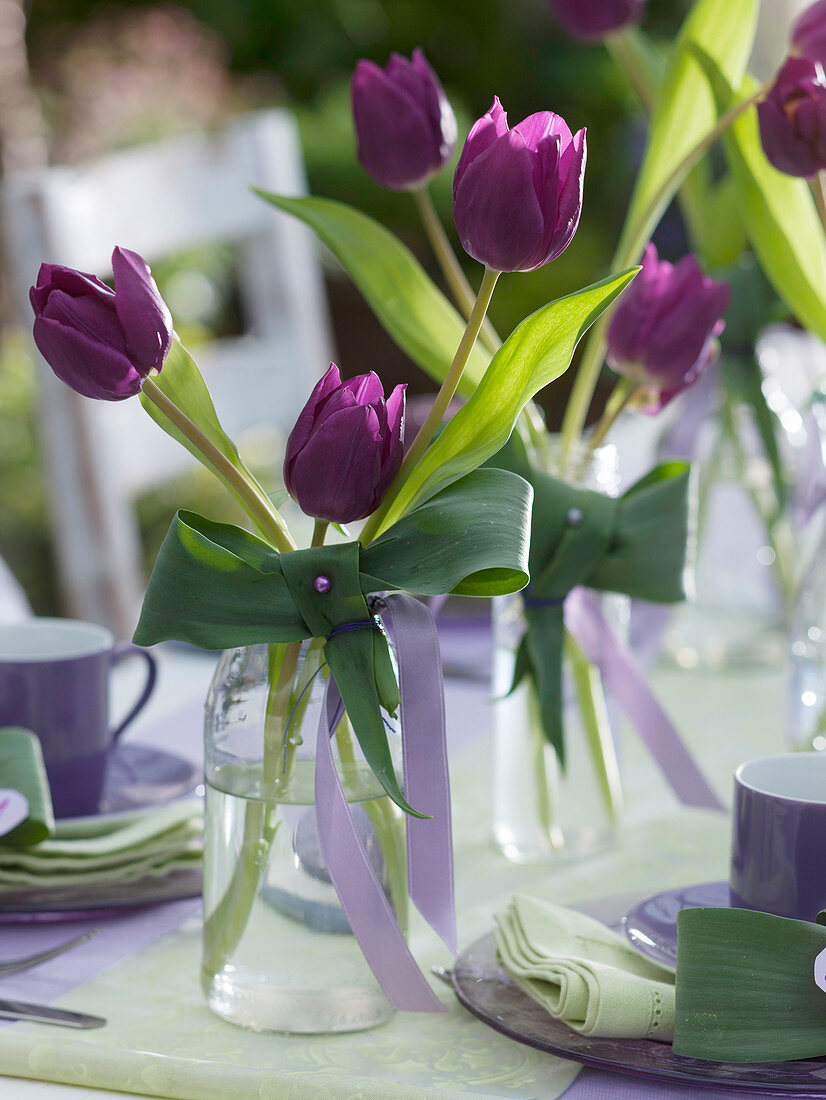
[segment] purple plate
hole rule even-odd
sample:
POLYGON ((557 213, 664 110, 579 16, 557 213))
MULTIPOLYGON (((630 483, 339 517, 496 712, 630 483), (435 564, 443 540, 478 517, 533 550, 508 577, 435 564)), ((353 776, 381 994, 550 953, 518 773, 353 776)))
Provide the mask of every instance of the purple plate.
POLYGON ((677 957, 677 915, 681 909, 701 907, 729 907, 729 887, 725 880, 677 888, 661 892, 638 903, 620 920, 620 926, 631 943, 636 949, 654 961, 674 969, 677 957))
POLYGON ((826 1060, 753 1063, 722 1063, 674 1055, 670 1044, 641 1039, 609 1039, 582 1036, 550 1017, 546 1011, 515 986, 498 963, 493 935, 488 934, 460 955, 452 972, 452 985, 460 1002, 479 1019, 504 1035, 550 1054, 611 1072, 665 1082, 687 1084, 699 1087, 745 1091, 763 1095, 805 1098, 826 1098, 826 1060))

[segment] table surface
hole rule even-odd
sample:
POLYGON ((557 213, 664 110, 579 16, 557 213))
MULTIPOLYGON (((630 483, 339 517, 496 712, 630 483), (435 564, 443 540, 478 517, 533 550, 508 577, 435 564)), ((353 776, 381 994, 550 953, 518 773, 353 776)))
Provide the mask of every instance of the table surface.
MULTIPOLYGON (((727 877, 728 815, 680 807, 632 730, 624 732, 622 746, 626 809, 616 845, 586 860, 561 860, 552 867, 520 866, 506 862, 489 843, 490 737, 490 703, 485 681, 449 677, 445 683, 453 792, 460 945, 467 945, 492 927, 492 914, 520 890, 567 904, 590 903, 606 919, 622 914, 633 902, 667 888, 727 877)), ((657 669, 651 678, 656 690, 722 797, 729 802, 732 771, 744 759, 784 749, 785 675, 783 669, 717 673, 657 669)), ((130 738, 196 759, 200 756, 202 703, 215 658, 165 646, 161 649, 159 690, 133 728, 130 738), (174 716, 175 744, 169 742, 170 716, 174 716)), ((405 1026, 415 1027, 423 1049, 437 1049, 444 1018, 405 1017, 399 1014, 390 1026, 372 1032, 359 1073, 359 1095, 386 1096, 442 1095, 434 1065, 433 1090, 409 1085, 393 1091, 368 1090, 377 1045, 397 1043, 405 1026)), ((585 1069, 564 1092, 565 1100, 616 1098, 687 1100, 698 1092, 585 1069)), ((560 1063, 556 1076, 549 1071, 546 1092, 539 1092, 528 1073, 522 1092, 513 1082, 497 1091, 496 1073, 476 1074, 472 1088, 442 1083, 443 1095, 554 1097, 564 1090, 572 1071, 569 1063, 560 1063)), ((73 1100, 123 1097, 124 1093, 0 1076, 0 1100, 73 1100)), ((336 1095, 349 1095, 346 1081, 361 1048, 354 1037, 338 1036, 343 1078, 335 1088, 336 1095)), ((122 668, 115 684, 114 710, 125 707, 140 678, 140 669, 122 668)), ((485 660, 484 636, 448 641, 447 651, 466 659, 472 643, 481 662, 485 660)), ((465 1013, 461 1024, 477 1048, 483 1048, 493 1033, 465 1013)), ((333 1096, 329 1082, 294 1090, 261 1092, 261 1096, 333 1096)), ((414 938, 414 950, 422 943, 425 964, 436 957, 432 940, 414 938)), ((739 1094, 707 1089, 706 1100, 732 1098, 739 1094)), ((94 1011, 77 993, 72 997, 77 1009, 94 1011)), ((278 1037, 278 1041, 299 1044, 307 1040, 278 1037)), ((0 1032, 0 1069, 3 1065, 3 1037, 0 1032)))

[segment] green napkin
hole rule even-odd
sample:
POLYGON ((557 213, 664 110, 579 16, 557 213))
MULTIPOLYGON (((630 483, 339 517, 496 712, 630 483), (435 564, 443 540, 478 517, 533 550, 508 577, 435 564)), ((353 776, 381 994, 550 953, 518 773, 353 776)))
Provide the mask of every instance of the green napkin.
POLYGON ((5 894, 27 889, 68 888, 132 883, 145 878, 157 879, 198 865, 202 854, 202 803, 195 798, 161 807, 121 814, 56 822, 54 836, 33 848, 21 850, 0 845, 0 904, 5 894))
POLYGON ((674 972, 645 958, 619 936, 594 919, 556 904, 517 894, 505 912, 496 915, 495 936, 501 963, 521 990, 572 1029, 584 1035, 618 1038, 644 1038, 670 1041, 674 1033, 674 972))

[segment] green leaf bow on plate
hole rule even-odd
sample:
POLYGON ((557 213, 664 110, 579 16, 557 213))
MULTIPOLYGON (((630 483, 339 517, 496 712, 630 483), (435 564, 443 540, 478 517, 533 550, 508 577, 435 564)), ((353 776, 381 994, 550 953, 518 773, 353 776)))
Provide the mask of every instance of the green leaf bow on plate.
POLYGON ((826 913, 819 914, 815 923, 739 908, 692 908, 677 914, 678 945, 676 975, 676 1010, 674 1052, 682 1056, 733 1062, 763 1062, 826 1056, 826 991, 818 984, 816 960, 826 951, 826 913))
POLYGON ((492 461, 517 471, 534 485, 530 564, 531 582, 523 594, 526 630, 517 651, 512 691, 528 676, 536 687, 544 733, 564 765, 564 743, 562 713, 562 665, 564 634, 564 599, 579 584, 600 591, 610 591, 653 602, 676 603, 685 597, 683 577, 687 545, 689 465, 675 460, 659 465, 617 499, 590 489, 576 487, 530 466, 517 444, 512 443, 492 461))
POLYGON ((363 754, 389 795, 403 810, 416 813, 405 801, 394 772, 381 711, 394 712, 398 703, 398 688, 384 631, 369 628, 374 620, 365 596, 380 591, 402 589, 424 595, 451 593, 486 597, 516 591, 528 583, 528 536, 532 489, 520 476, 504 470, 484 469, 472 472, 411 510, 364 549, 357 541, 279 553, 260 538, 236 526, 214 522, 190 512, 177 512, 155 562, 134 640, 142 646, 173 639, 209 649, 325 638, 324 654, 338 686, 363 754), (365 629, 336 629, 362 623, 365 629))

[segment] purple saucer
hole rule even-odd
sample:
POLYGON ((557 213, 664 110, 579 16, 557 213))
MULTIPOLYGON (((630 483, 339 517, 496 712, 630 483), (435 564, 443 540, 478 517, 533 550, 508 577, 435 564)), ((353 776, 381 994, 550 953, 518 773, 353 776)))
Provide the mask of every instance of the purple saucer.
POLYGON ((729 886, 725 880, 677 888, 661 892, 638 903, 620 920, 620 927, 635 948, 654 961, 672 969, 676 967, 677 951, 677 915, 681 909, 701 907, 729 907, 729 886))
POLYGON ((115 813, 163 804, 191 793, 202 779, 200 769, 181 757, 152 747, 138 744, 122 743, 114 746, 110 753, 99 811, 103 813, 115 813))
POLYGON ((725 1063, 675 1055, 670 1044, 643 1039, 613 1039, 582 1036, 553 1018, 515 985, 499 964, 493 935, 489 934, 474 944, 460 955, 452 972, 453 988, 460 1002, 483 1022, 506 1036, 547 1053, 620 1074, 675 1084, 748 1092, 759 1095, 805 1098, 826 1098, 826 1060, 749 1063, 725 1063))

